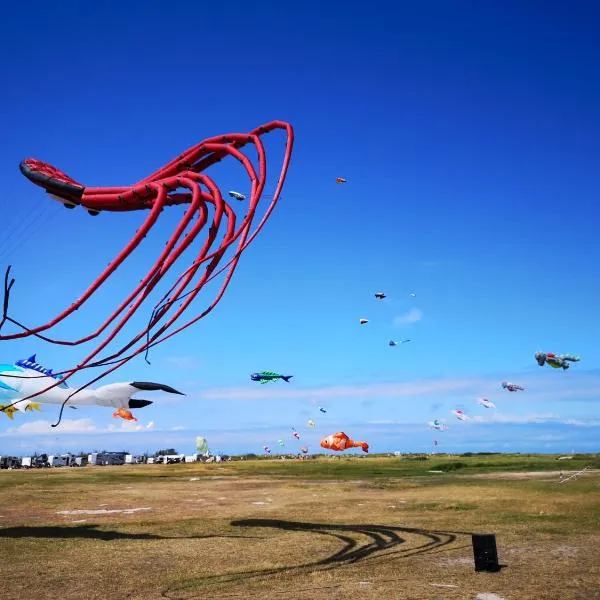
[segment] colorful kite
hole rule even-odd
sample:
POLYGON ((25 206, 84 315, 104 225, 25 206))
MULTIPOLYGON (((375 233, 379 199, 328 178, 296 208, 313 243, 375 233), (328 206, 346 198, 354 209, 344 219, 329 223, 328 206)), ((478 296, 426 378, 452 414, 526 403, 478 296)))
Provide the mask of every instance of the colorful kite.
POLYGON ((522 391, 525 389, 519 385, 505 381, 503 381, 501 385, 503 389, 507 389, 510 392, 522 391))
POLYGON ((207 439, 204 437, 197 436, 195 442, 196 440, 196 452, 199 454, 207 454, 209 453, 209 449, 207 439))
POLYGON ((428 426, 432 429, 434 429, 440 431, 444 431, 448 429, 448 427, 442 423, 437 419, 428 422, 428 426))
POLYGON ((4 406, 1 410, 8 414, 9 407, 14 407, 18 410, 25 410, 32 405, 38 405, 29 399, 37 397, 40 404, 64 405, 68 400, 73 407, 94 405, 117 408, 113 416, 130 420, 134 418, 128 410, 142 408, 154 403, 150 400, 132 398, 138 391, 162 391, 173 394, 184 395, 168 385, 150 382, 113 383, 94 389, 72 389, 61 376, 37 363, 35 354, 26 359, 20 360, 12 364, 0 364, 0 400, 9 400, 13 403, 4 406))
MULTIPOLYGON (((290 162, 294 138, 292 126, 282 121, 273 121, 246 134, 238 133, 213 137, 191 147, 165 166, 132 186, 114 187, 87 187, 49 164, 32 158, 22 161, 19 168, 26 177, 68 208, 84 207, 92 216, 104 212, 146 211, 145 220, 124 248, 79 298, 46 324, 29 328, 10 314, 10 292, 15 280, 9 280, 10 266, 6 272, 4 291, 4 307, 0 330, 7 322, 15 325, 21 331, 0 335, 0 341, 35 336, 50 343, 73 346, 86 343, 102 335, 102 341, 74 367, 60 373, 67 380, 80 370, 95 367, 110 367, 78 390, 83 389, 114 371, 136 356, 165 341, 203 318, 212 311, 222 298, 244 251, 262 228, 277 204, 290 162), (61 340, 51 337, 49 331, 81 308, 139 246, 159 219, 164 208, 183 205, 187 208, 175 230, 154 261, 150 269, 114 309, 105 321, 96 329, 75 340, 61 340), (103 357, 99 356, 124 328, 158 284, 206 227, 207 233, 192 261, 155 305, 147 325, 118 349, 103 357), (212 178, 204 172, 227 156, 242 164, 251 184, 251 191, 244 218, 238 219, 212 178), (266 183, 267 164, 262 135, 280 129, 287 135, 284 158, 273 198, 255 230, 251 229, 266 183), (182 324, 178 322, 206 284, 225 271, 224 281, 216 297, 208 307, 182 324), (256 149, 258 170, 240 149, 250 144, 256 149), (229 248, 234 248, 233 256, 219 266, 229 248), (211 220, 209 207, 215 208, 211 220), (219 242, 219 231, 224 235, 219 242)), ((105 225, 95 236, 100 240, 110 234, 105 225)))
POLYGON ((459 409, 454 409, 451 411, 456 417, 456 418, 462 421, 466 421, 469 417, 461 410, 459 409))
POLYGON ((293 375, 282 375, 274 372, 268 371, 263 371, 259 373, 251 373, 250 377, 252 381, 257 381, 264 384, 278 380, 283 380, 289 382, 293 375))
POLYGON ((570 366, 570 362, 580 362, 580 357, 570 354, 557 355, 553 353, 535 352, 535 358, 539 366, 544 366, 545 363, 554 368, 561 368, 566 371, 570 366))
POLYGON ((247 198, 246 197, 245 195, 235 191, 229 191, 228 193, 230 197, 235 199, 239 201, 243 201, 247 198))
POLYGON ((363 441, 355 441, 350 438, 343 432, 339 432, 328 436, 321 440, 320 445, 324 448, 336 451, 342 451, 353 447, 362 448, 363 452, 368 453, 369 449, 368 443, 363 441))

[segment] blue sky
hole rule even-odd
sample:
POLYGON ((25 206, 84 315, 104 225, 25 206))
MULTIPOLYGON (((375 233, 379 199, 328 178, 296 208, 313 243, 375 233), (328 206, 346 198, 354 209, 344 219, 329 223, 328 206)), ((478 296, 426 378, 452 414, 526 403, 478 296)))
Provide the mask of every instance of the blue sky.
MULTIPOLYGON (((30 325, 41 324, 72 302, 134 233, 144 215, 103 214, 92 219, 84 210, 67 211, 20 175, 18 162, 31 155, 53 163, 87 185, 133 184, 199 140, 218 134, 248 130, 276 118, 292 122, 297 138, 282 200, 257 240, 248 248, 222 302, 206 319, 152 351, 150 367, 140 357, 105 381, 154 380, 174 386, 187 394, 173 399, 158 394, 154 405, 135 412, 144 430, 134 431, 102 408, 72 410, 58 430, 48 428, 57 415, 54 407, 0 421, 0 453, 123 447, 135 452, 169 446, 191 453, 196 435, 206 435, 214 452, 261 451, 263 445, 316 448, 321 436, 341 430, 370 444, 373 451, 431 451, 436 438, 442 451, 596 451, 600 429, 599 208, 600 104, 599 41, 595 29, 600 13, 596 3, 498 2, 371 2, 368 7, 338 2, 197 4, 152 2, 37 3, 7 6, 0 26, 2 69, 0 172, 4 186, 4 237, 0 242, 1 268, 11 263, 16 281, 11 314, 30 325), (583 359, 566 372, 536 366, 534 351, 575 352, 583 359), (261 386, 250 381, 249 374, 261 369, 295 375, 292 382, 261 386), (525 385, 526 392, 512 394, 499 389, 504 378, 525 385), (434 435, 425 422, 444 418, 450 429, 434 435), (456 421, 449 410, 459 407, 474 417, 468 424, 456 421), (476 406, 480 395, 495 401, 496 410, 476 406), (412 342, 390 349, 387 340, 404 338, 412 342), (302 434, 299 444, 290 436, 293 426, 302 434), (380 290, 389 296, 381 303, 372 298, 380 290), (338 175, 348 179, 347 185, 335 185, 338 175)), ((72 339, 90 330, 147 270, 183 213, 177 208, 165 212, 144 245, 88 305, 53 332, 72 339)), ((1 342, 2 363, 36 354, 41 363, 56 370, 69 367, 93 346, 66 348, 31 339, 1 342)), ((226 161, 211 172, 223 190, 248 188, 240 170, 226 161)), ((267 142, 271 192, 283 148, 283 137, 272 133, 267 142)), ((214 297, 215 286, 208 286, 188 316, 201 311, 214 297)), ((148 317, 151 301, 126 333, 135 333, 148 317)))

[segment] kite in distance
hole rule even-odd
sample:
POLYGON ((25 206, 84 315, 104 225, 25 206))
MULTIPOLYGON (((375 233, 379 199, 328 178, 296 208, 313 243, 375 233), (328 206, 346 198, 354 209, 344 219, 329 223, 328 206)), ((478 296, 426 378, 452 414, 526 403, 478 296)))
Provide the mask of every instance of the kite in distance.
POLYGON ((444 431, 448 429, 448 427, 440 422, 438 419, 434 419, 436 420, 430 421, 428 422, 428 426, 433 429, 439 430, 440 431, 444 431))
POLYGON ((454 409, 451 411, 456 417, 456 418, 462 421, 466 421, 469 417, 460 409, 454 409))
POLYGON ((374 295, 376 299, 385 299, 387 296, 383 293, 375 293, 374 295))
POLYGON ((479 398, 478 401, 478 403, 486 408, 495 408, 495 404, 491 401, 485 398, 479 398))
POLYGON ((570 367, 570 362, 579 362, 580 357, 570 354, 557 355, 553 353, 535 352, 535 358, 539 366, 543 367, 545 363, 554 368, 562 368, 564 371, 570 367))
POLYGON ((510 382, 504 381, 501 383, 503 389, 507 389, 509 392, 524 391, 524 388, 521 386, 510 382))
POLYGON ((328 436, 321 440, 320 445, 324 448, 336 451, 342 451, 354 447, 360 447, 364 452, 368 453, 369 449, 368 443, 363 441, 353 441, 348 435, 343 432, 339 432, 328 436))
POLYGON ((209 452, 208 442, 206 438, 201 436, 197 436, 199 437, 196 437, 196 449, 197 453, 201 454, 205 454, 209 452))
POLYGON ((246 199, 246 197, 244 194, 234 191, 229 191, 228 193, 230 197, 231 197, 239 201, 242 201, 246 199))
POLYGON ((336 183, 341 184, 348 182, 346 181, 348 180, 342 177, 337 177, 336 179, 336 183))
POLYGON ((283 380, 289 382, 293 375, 283 375, 273 372, 267 371, 263 371, 259 373, 251 373, 250 377, 252 381, 257 381, 264 384, 278 380, 283 380))

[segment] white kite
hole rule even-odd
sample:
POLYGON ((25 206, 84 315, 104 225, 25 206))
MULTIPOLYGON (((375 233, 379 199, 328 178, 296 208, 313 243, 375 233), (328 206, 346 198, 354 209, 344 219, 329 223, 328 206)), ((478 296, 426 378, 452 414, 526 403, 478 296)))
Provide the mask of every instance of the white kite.
POLYGON ((452 409, 451 413, 452 412, 455 415, 458 420, 465 421, 469 419, 469 418, 462 410, 458 409, 452 409))
POLYGON ((477 403, 486 408, 495 408, 495 404, 491 401, 485 398, 478 398, 477 403))

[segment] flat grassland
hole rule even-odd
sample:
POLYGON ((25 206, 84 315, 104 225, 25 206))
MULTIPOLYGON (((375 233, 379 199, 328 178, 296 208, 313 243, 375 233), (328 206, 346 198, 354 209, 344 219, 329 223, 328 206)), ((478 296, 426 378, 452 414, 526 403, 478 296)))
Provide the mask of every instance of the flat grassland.
POLYGON ((600 600, 600 457, 588 455, 561 462, 550 456, 499 455, 466 457, 433 456, 422 461, 383 457, 342 457, 301 461, 255 460, 213 464, 139 465, 0 472, 0 549, 3 567, 0 590, 1 600, 59 599, 64 600, 176 600, 237 598, 319 600, 331 597, 471 600, 484 593, 508 600, 600 600), (506 566, 498 573, 475 573, 470 533, 496 533, 500 563, 506 566), (594 468, 562 484, 558 472, 568 474, 588 466, 594 468))

